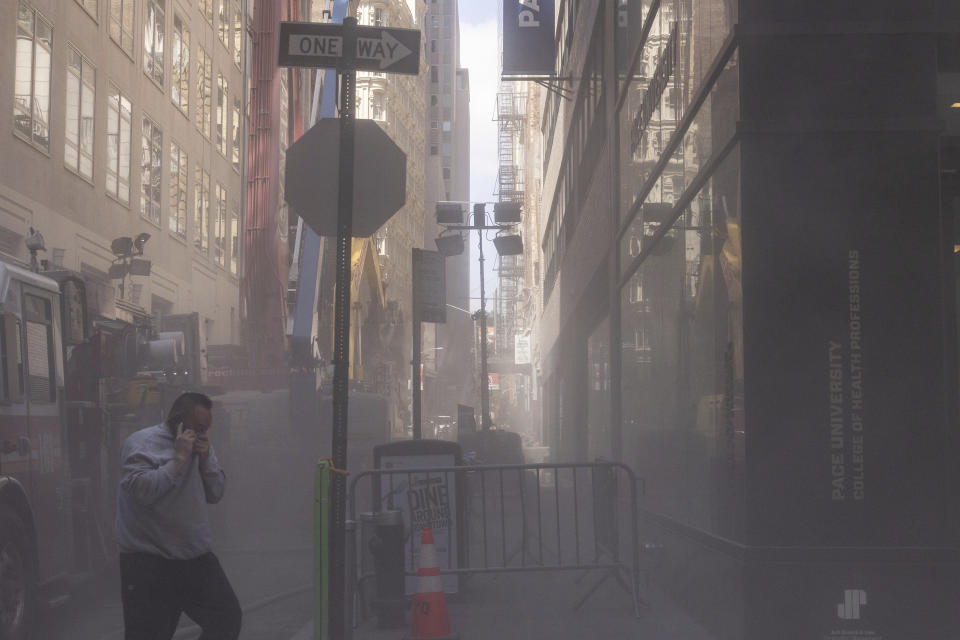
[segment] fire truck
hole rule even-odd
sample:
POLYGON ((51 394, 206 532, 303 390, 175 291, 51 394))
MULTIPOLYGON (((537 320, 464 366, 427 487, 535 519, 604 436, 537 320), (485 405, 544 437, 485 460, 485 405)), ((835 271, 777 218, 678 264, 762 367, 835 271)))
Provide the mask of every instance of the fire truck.
POLYGON ((41 273, 0 261, 0 639, 28 639, 38 607, 65 598, 66 588, 100 571, 114 559, 113 526, 120 444, 131 431, 161 421, 161 411, 178 388, 199 384, 199 320, 196 314, 159 318, 145 317, 133 322, 88 317, 85 281, 77 274, 65 271, 41 273))

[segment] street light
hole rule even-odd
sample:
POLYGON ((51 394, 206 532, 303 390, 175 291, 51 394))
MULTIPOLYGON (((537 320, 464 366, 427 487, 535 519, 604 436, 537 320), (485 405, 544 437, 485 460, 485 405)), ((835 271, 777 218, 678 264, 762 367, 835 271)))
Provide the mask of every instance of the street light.
POLYGON ((464 203, 458 202, 442 201, 437 203, 436 208, 437 224, 452 224, 459 225, 463 224, 464 214, 464 203))
POLYGON ((506 256, 519 255, 523 253, 523 246, 521 236, 514 234, 508 235, 499 235, 494 238, 493 242, 499 255, 506 256))
POLYGON ((442 255, 446 257, 459 255, 463 253, 465 248, 463 236, 459 233, 452 235, 442 235, 435 240, 438 252, 442 255))
MULTIPOLYGON (((483 231, 494 230, 498 234, 493 241, 499 255, 517 255, 523 252, 521 236, 514 234, 502 234, 510 229, 521 219, 522 205, 518 203, 494 203, 494 212, 495 224, 491 225, 486 224, 486 203, 473 203, 473 225, 463 225, 464 203, 454 202, 439 202, 436 209, 437 223, 446 226, 446 231, 476 231, 478 235, 478 257, 480 265, 480 309, 476 314, 481 323, 480 356, 481 364, 480 381, 482 430, 489 430, 491 425, 489 406, 489 380, 487 362, 487 319, 485 301, 485 290, 483 240, 483 231)), ((444 247, 451 251, 454 249, 452 236, 442 234, 436 241, 439 252, 444 255, 456 255, 462 252, 462 245, 457 253, 445 253, 444 247)))

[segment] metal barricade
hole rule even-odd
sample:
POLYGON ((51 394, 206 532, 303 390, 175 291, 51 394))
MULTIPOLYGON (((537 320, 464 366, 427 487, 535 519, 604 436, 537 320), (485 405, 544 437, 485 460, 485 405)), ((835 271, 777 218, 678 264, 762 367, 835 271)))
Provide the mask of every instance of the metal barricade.
POLYGON ((613 577, 631 595, 635 612, 639 617, 642 600, 639 591, 640 563, 638 535, 638 480, 629 466, 614 462, 599 461, 590 463, 553 463, 458 466, 369 470, 351 477, 348 495, 350 519, 358 519, 358 509, 375 512, 394 508, 404 511, 407 576, 415 575, 414 557, 419 536, 417 522, 412 529, 410 519, 417 488, 439 483, 455 489, 455 513, 444 512, 441 504, 438 512, 456 520, 456 541, 451 541, 450 558, 440 571, 443 576, 542 571, 583 571, 578 583, 592 571, 602 571, 602 577, 586 591, 576 605, 578 609, 608 579, 613 577))

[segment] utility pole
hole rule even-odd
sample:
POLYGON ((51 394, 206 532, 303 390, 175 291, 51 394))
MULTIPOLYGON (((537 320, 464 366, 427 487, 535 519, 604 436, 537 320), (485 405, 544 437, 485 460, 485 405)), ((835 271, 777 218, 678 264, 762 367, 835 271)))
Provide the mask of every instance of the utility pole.
POLYGON ((485 431, 490 429, 489 384, 487 352, 487 321, 485 299, 484 259, 483 248, 483 231, 485 219, 485 204, 474 204, 474 210, 473 227, 478 231, 478 239, 480 274, 480 309, 479 313, 481 326, 480 344, 481 354, 481 429, 485 431))
MULTIPOLYGON (((522 241, 519 235, 500 235, 512 229, 519 220, 521 210, 519 205, 496 203, 494 214, 495 224, 490 225, 486 224, 486 203, 475 203, 473 207, 473 217, 472 224, 462 224, 463 211, 461 207, 462 203, 442 202, 437 205, 437 222, 444 226, 446 231, 466 231, 468 239, 470 231, 477 231, 480 269, 480 310, 473 316, 480 319, 480 357, 481 429, 485 431, 491 429, 490 410, 487 342, 487 324, 484 269, 483 232, 491 229, 498 233, 493 242, 499 255, 517 255, 522 253, 522 241)), ((451 237, 442 235, 437 240, 437 246, 444 255, 456 255, 463 252, 462 236, 458 246, 445 242, 451 237)))

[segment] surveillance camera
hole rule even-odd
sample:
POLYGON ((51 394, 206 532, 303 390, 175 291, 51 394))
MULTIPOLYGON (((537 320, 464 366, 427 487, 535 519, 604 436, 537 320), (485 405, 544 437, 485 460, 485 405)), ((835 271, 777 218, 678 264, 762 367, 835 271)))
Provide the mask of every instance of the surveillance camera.
POLYGON ((30 234, 25 239, 26 248, 31 252, 42 251, 46 251, 43 235, 32 227, 29 228, 30 234))

